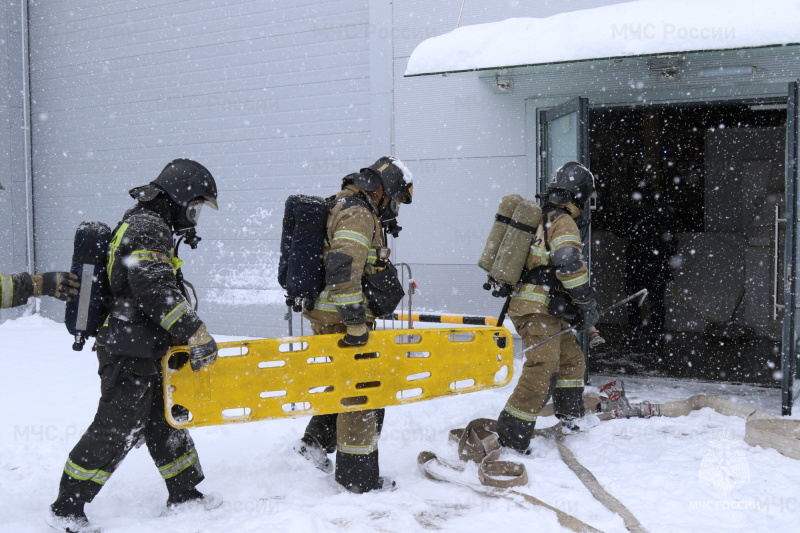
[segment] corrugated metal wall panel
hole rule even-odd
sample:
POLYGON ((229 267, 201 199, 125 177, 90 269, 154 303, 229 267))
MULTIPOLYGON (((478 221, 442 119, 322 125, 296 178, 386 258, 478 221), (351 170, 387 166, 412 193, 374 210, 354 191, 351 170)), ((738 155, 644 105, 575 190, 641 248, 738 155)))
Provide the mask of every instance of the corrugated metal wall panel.
MULTIPOLYGON (((201 297, 200 312, 212 331, 230 334, 269 336, 285 334, 283 298, 275 277, 284 199, 294 192, 333 194, 342 176, 370 161, 370 76, 369 15, 367 1, 164 1, 51 1, 31 2, 31 36, 36 199, 37 269, 68 268, 74 229, 81 220, 102 220, 113 225, 132 202, 125 191, 153 179, 171 158, 192 157, 207 166, 218 179, 220 212, 205 211, 198 230, 203 239, 196 251, 181 247, 185 276, 195 284, 201 297)), ((47 315, 59 317, 63 306, 43 301, 47 315)))

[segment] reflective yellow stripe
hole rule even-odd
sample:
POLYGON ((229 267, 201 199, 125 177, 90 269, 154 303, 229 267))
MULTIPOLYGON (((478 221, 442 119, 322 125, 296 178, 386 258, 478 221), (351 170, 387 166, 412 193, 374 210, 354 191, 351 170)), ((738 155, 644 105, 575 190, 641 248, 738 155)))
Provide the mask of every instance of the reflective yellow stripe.
POLYGON ((367 446, 359 446, 345 445, 337 442, 337 450, 343 453, 362 455, 365 455, 373 452, 378 449, 377 443, 372 444, 367 446))
POLYGON ((536 301, 546 305, 549 304, 550 299, 548 293, 541 285, 527 284, 523 284, 517 292, 512 297, 511 299, 536 301))
POLYGON ((332 299, 335 304, 339 306, 346 305, 354 303, 359 303, 364 301, 363 293, 361 291, 349 294, 337 295, 332 296, 332 299))
POLYGON ((160 261, 172 265, 172 260, 169 256, 160 252, 151 251, 145 250, 136 250, 131 253, 130 257, 137 261, 160 261))
POLYGON ((540 258, 540 266, 543 266, 549 264, 549 254, 548 249, 535 246, 531 246, 529 254, 540 258))
POLYGON ((191 450, 176 460, 166 465, 159 467, 159 471, 163 479, 169 479, 176 476, 186 469, 188 468, 198 461, 198 455, 195 448, 192 448, 191 450))
POLYGON ((0 274, 0 308, 10 308, 13 304, 13 279, 11 275, 6 275, 0 274))
POLYGON ((373 249, 370 249, 367 259, 366 264, 370 265, 374 265, 377 262, 378 258, 377 252, 373 249))
POLYGON ((108 480, 111 474, 111 473, 103 471, 99 469, 93 470, 88 470, 81 467, 68 459, 65 466, 64 471, 68 476, 81 481, 92 481, 101 485, 104 485, 108 480))
POLYGON ((516 418, 526 421, 531 422, 536 422, 538 415, 532 413, 528 413, 515 408, 509 404, 505 404, 504 411, 516 418))
POLYGON ((582 379, 575 380, 557 380, 556 384, 556 388, 572 388, 583 387, 584 383, 582 379))
POLYGON ((370 247, 370 240, 364 235, 360 233, 354 231, 346 230, 340 230, 335 232, 334 236, 332 240, 334 241, 338 239, 351 240, 359 243, 368 248, 370 247))
POLYGON ((317 309, 328 312, 338 312, 336 306, 329 298, 329 289, 325 288, 320 294, 314 304, 314 309, 317 309))
POLYGON ((565 235, 556 238, 552 241, 551 246, 552 249, 555 249, 563 245, 573 243, 581 246, 582 242, 578 236, 570 235, 565 235))
POLYGON ((178 320, 190 309, 189 302, 183 301, 174 308, 161 320, 160 325, 163 328, 168 331, 175 323, 178 320))
POLYGON ((584 273, 574 278, 567 280, 562 280, 563 287, 567 289, 571 289, 590 282, 589 281, 588 273, 584 273))
POLYGON ((114 235, 110 243, 107 264, 107 271, 108 279, 111 280, 113 267, 117 251, 122 242, 124 234, 129 227, 129 223, 122 223, 114 235))

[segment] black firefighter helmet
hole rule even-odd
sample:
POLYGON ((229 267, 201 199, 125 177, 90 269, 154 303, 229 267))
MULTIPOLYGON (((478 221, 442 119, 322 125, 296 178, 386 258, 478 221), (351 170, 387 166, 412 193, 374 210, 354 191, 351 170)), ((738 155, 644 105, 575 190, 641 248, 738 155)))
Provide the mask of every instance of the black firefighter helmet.
POLYGON ((590 200, 596 196, 594 175, 583 165, 573 161, 564 164, 557 170, 545 193, 539 196, 548 203, 558 205, 575 204, 581 211, 581 223, 588 223, 590 218, 590 200))
POLYGON ((212 175, 204 166, 197 162, 189 159, 175 159, 166 165, 157 178, 148 184, 132 189, 129 193, 134 199, 144 202, 151 201, 164 192, 173 206, 173 228, 176 233, 182 233, 187 232, 196 226, 202 206, 207 205, 213 209, 218 210, 216 184, 212 175))
POLYGON ((345 182, 350 182, 363 190, 373 192, 383 185, 383 196, 388 197, 398 203, 411 204, 413 194, 413 186, 412 175, 408 168, 397 158, 390 156, 384 156, 371 165, 361 169, 359 173, 355 173, 345 177, 345 182))

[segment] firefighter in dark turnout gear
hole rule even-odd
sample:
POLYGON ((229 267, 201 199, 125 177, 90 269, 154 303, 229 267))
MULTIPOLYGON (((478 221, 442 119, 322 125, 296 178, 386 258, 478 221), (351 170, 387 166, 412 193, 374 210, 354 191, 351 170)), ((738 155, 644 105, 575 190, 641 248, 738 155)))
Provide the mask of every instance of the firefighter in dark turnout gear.
MULTIPOLYGON (((590 198, 595 195, 593 174, 579 163, 571 162, 559 168, 545 193, 539 196, 544 202, 542 219, 528 256, 522 278, 512 298, 508 314, 526 346, 531 346, 570 326, 585 330, 595 325, 599 317, 595 295, 582 254, 583 246, 579 226, 588 224, 590 215, 590 198)), ((583 399, 585 363, 582 351, 573 335, 566 334, 556 338, 527 353, 522 372, 516 387, 499 416, 497 426, 501 444, 522 453, 527 451, 538 414, 552 394, 556 415, 561 421, 565 432, 575 432, 600 422, 592 415, 584 416, 583 399)))
MULTIPOLYGON (((314 334, 344 334, 339 346, 356 346, 366 344, 375 319, 362 291, 362 277, 375 273, 380 268, 381 252, 386 243, 382 230, 384 219, 388 221, 387 232, 400 231, 394 223, 401 203, 411 203, 413 190, 411 173, 400 161, 392 157, 382 157, 372 165, 346 177, 327 220, 328 245, 323 252, 326 286, 315 301, 313 310, 303 313, 310 322, 314 334)), ((383 422, 384 409, 313 416, 302 439, 295 446, 296 451, 328 473, 333 469, 327 454, 336 451, 335 480, 349 491, 357 493, 395 488, 395 481, 379 476, 378 441, 383 422)))
POLYGON ((204 477, 193 441, 187 430, 172 428, 165 419, 162 389, 161 359, 172 345, 189 344, 191 368, 196 371, 216 360, 217 346, 185 295, 173 234, 198 243, 195 227, 202 205, 217 209, 215 180, 207 169, 195 161, 179 159, 169 163, 153 182, 129 191, 138 204, 126 212, 114 231, 109 248, 107 269, 112 300, 109 317, 98 332, 96 345, 102 394, 94 420, 69 455, 62 476, 57 500, 50 506, 55 526, 67 531, 91 531, 84 510, 84 504, 92 501, 134 445, 144 442, 168 489, 167 505, 171 508, 187 502, 197 502, 207 509, 222 504, 217 496, 201 494, 195 487, 204 477))
POLYGON ((69 272, 49 272, 31 275, 25 272, 10 275, 0 274, 0 308, 10 308, 26 304, 30 296, 50 296, 66 302, 76 295, 80 286, 77 276, 69 272))

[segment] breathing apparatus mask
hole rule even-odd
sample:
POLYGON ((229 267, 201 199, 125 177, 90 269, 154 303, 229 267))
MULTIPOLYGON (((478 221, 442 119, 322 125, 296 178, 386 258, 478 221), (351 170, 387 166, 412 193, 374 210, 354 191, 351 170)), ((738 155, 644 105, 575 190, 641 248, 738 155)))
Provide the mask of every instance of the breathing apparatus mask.
POLYGON ((199 197, 188 202, 185 206, 173 204, 173 230, 190 248, 195 249, 202 238, 196 233, 196 226, 198 222, 201 211, 206 202, 203 198, 199 197))
POLYGON ((387 206, 380 212, 381 224, 384 230, 395 238, 398 237, 402 227, 398 225, 397 220, 401 204, 394 199, 391 199, 387 206))

